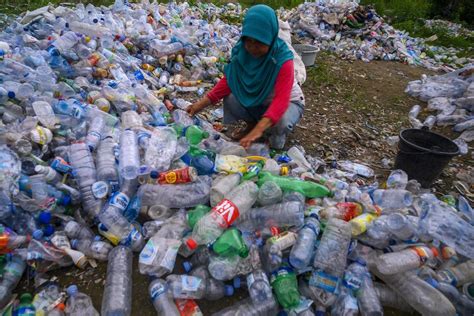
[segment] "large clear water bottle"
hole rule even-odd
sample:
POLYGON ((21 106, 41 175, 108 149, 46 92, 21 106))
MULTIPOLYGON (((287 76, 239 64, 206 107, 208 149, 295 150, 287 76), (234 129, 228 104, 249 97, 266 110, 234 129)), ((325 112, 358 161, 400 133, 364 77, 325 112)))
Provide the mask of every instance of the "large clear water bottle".
POLYGON ((388 275, 381 274, 376 268, 371 267, 371 271, 380 279, 398 294, 410 305, 418 312, 423 315, 437 315, 435 316, 449 315, 453 316, 456 315, 456 310, 452 303, 440 292, 434 288, 411 271, 388 275))
POLYGON ((91 151, 95 151, 102 137, 103 132, 105 127, 105 120, 100 116, 96 116, 90 121, 89 126, 85 141, 91 151))
POLYGON ((16 287, 20 280, 26 268, 26 262, 18 256, 14 255, 7 263, 4 268, 3 278, 0 283, 0 307, 4 307, 10 300, 12 296, 12 292, 16 287))
POLYGON ((98 199, 94 196, 91 188, 93 183, 97 181, 95 164, 90 151, 86 144, 81 142, 72 144, 69 149, 69 159, 74 171, 74 176, 78 183, 80 193, 81 191, 83 211, 93 220, 99 213, 102 207, 102 200, 98 199))
POLYGON ((107 233, 117 238, 116 242, 120 242, 127 245, 130 245, 134 251, 140 251, 144 243, 143 236, 122 214, 129 202, 125 200, 125 195, 120 192, 111 197, 105 208, 99 213, 98 218, 101 223, 107 228, 107 233))
POLYGON ((445 269, 437 271, 436 275, 436 279, 441 282, 452 284, 456 286, 461 286, 467 283, 474 282, 474 258, 465 262, 459 264, 455 266, 445 269))
POLYGON ((354 290, 359 305, 360 311, 363 316, 383 316, 383 309, 374 286, 371 276, 366 266, 365 261, 359 259, 347 267, 344 280, 348 286, 354 290))
POLYGON ((253 208, 240 216, 238 222, 245 226, 249 226, 257 230, 260 230, 264 228, 277 227, 292 227, 290 226, 301 227, 304 223, 304 205, 299 202, 293 201, 264 206, 259 208, 253 208))
POLYGON ((234 292, 234 288, 230 285, 226 285, 224 282, 213 278, 210 274, 206 266, 201 266, 196 268, 191 271, 190 275, 198 277, 202 279, 206 284, 206 290, 203 298, 207 300, 213 301, 222 299, 225 296, 232 296, 234 292))
POLYGON ((330 306, 336 299, 335 293, 337 285, 345 270, 348 250, 351 239, 351 226, 349 223, 339 219, 331 218, 327 223, 325 230, 322 236, 314 257, 313 266, 315 268, 310 283, 315 289, 318 294, 318 301, 324 306, 330 306))
POLYGON ((171 272, 174 267, 178 250, 181 244, 181 240, 167 238, 163 238, 159 235, 156 235, 150 238, 142 250, 139 257, 139 267, 140 273, 158 277, 160 277, 171 272))
POLYGON ((153 305, 158 315, 175 316, 180 316, 180 313, 177 308, 172 295, 171 294, 170 289, 166 281, 162 279, 154 279, 150 284, 148 288, 150 297, 153 303, 153 305))
POLYGON ((410 206, 413 202, 413 194, 407 190, 399 189, 390 189, 384 190, 380 189, 373 192, 373 197, 374 203, 382 208, 382 212, 386 213, 388 211, 392 211, 402 209, 410 206))
POLYGON ((71 240, 71 244, 72 248, 76 249, 85 254, 89 258, 95 259, 101 261, 108 261, 108 256, 113 247, 110 243, 100 240, 100 237, 96 239, 75 239, 71 240))
POLYGON ((125 246, 116 246, 109 254, 109 259, 107 267, 107 275, 102 302, 101 315, 106 315, 110 316, 115 315, 131 315, 132 291, 132 265, 133 257, 131 249, 125 246))
POLYGON ((69 220, 71 221, 68 221, 64 228, 64 230, 68 238, 72 240, 72 239, 89 240, 93 239, 95 236, 94 232, 88 227, 73 220, 69 220))
POLYGON ((415 269, 419 267, 428 261, 434 259, 438 256, 438 252, 436 248, 431 248, 424 246, 416 246, 418 247, 413 247, 400 251, 391 253, 387 253, 383 254, 378 257, 376 262, 377 268, 382 274, 394 274, 415 269))
POLYGON ((99 144, 97 151, 96 157, 97 169, 97 181, 105 181, 111 183, 118 183, 119 176, 118 175, 115 157, 114 153, 114 149, 117 145, 113 138, 109 136, 102 139, 99 144))
POLYGON ((140 164, 140 160, 138 144, 137 137, 134 131, 130 130, 126 130, 121 133, 120 140, 120 147, 119 170, 120 174, 123 178, 128 179, 135 179, 138 175, 138 171, 140 164))
POLYGON ((172 275, 167 276, 166 280, 170 288, 170 290, 174 298, 189 299, 200 299, 204 297, 206 290, 206 283, 201 278, 193 276, 185 275, 176 275, 172 274, 172 275))
POLYGON ((259 304, 264 303, 270 300, 273 300, 272 289, 269 281, 267 276, 265 272, 259 269, 259 270, 254 271, 247 275, 246 281, 249 295, 254 304, 258 305, 259 304))
POLYGON ((310 216, 305 221, 305 225, 299 230, 298 234, 297 239, 291 250, 289 257, 289 261, 292 266, 297 269, 300 270, 308 266, 313 255, 314 254, 316 241, 320 231, 320 224, 316 216, 310 216))
POLYGON ((255 304, 249 297, 233 305, 219 311, 211 315, 214 316, 232 316, 236 315, 255 316, 272 316, 278 314, 278 304, 274 298, 266 301, 259 304, 255 304))

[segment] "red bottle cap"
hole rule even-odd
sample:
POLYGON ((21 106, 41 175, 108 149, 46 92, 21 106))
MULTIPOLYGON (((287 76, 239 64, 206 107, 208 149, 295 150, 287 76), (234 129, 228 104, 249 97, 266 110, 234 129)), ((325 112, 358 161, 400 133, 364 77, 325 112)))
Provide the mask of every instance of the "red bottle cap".
POLYGON ((191 238, 186 241, 186 244, 190 250, 192 250, 196 249, 198 245, 196 241, 193 239, 191 238))

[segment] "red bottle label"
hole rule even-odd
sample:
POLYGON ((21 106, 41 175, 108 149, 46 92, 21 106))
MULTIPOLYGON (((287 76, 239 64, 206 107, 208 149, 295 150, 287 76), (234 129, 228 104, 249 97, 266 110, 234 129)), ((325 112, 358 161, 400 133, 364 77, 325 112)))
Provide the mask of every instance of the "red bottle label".
POLYGON ((187 167, 179 169, 173 170, 166 172, 160 174, 158 181, 161 184, 179 184, 188 183, 193 181, 193 177, 191 169, 188 167, 187 167))
POLYGON ((219 216, 223 219, 226 224, 226 227, 230 226, 239 216, 239 211, 236 205, 231 201, 227 199, 224 199, 216 205, 212 210, 213 213, 219 216))

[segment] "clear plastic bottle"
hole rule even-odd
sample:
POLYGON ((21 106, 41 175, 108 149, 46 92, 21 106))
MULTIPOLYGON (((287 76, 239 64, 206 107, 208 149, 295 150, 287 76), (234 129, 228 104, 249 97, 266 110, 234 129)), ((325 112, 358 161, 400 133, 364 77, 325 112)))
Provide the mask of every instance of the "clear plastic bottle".
POLYGON ((140 164, 140 159, 138 146, 137 137, 134 131, 130 130, 126 130, 121 133, 120 142, 120 149, 119 168, 120 174, 123 178, 128 179, 135 179, 138 175, 138 171, 140 164))
POLYGON ((170 290, 174 298, 191 299, 200 299, 204 297, 206 290, 206 283, 201 278, 193 276, 185 275, 176 275, 172 274, 172 275, 167 276, 166 280, 170 288, 170 290))
POLYGON ((402 209, 410 206, 413 202, 413 197, 412 193, 406 190, 398 189, 388 189, 386 190, 381 189, 373 191, 373 197, 374 203, 381 207, 383 212, 402 209))
POLYGON ((359 304, 360 311, 362 316, 383 316, 383 309, 374 286, 371 276, 366 266, 365 261, 359 259, 347 267, 344 279, 356 291, 355 294, 359 304))
POLYGON ((299 168, 303 168, 306 171, 312 170, 312 167, 305 157, 303 152, 298 148, 294 146, 287 151, 287 155, 293 160, 291 162, 295 163, 299 168))
POLYGON ((156 235, 148 240, 141 252, 139 258, 139 267, 140 273, 158 277, 160 277, 166 274, 171 273, 174 267, 178 250, 181 245, 181 241, 175 239, 163 238, 158 235, 156 235))
POLYGON ((389 307, 406 312, 412 313, 413 311, 410 305, 407 304, 403 298, 394 291, 384 284, 375 281, 374 286, 375 290, 382 306, 389 307))
POLYGON ((97 116, 93 117, 89 125, 89 126, 85 141, 91 151, 95 151, 102 137, 103 132, 105 127, 105 120, 100 116, 97 116))
POLYGON ((247 275, 246 281, 249 294, 251 299, 255 305, 261 304, 273 299, 272 290, 269 280, 265 272, 259 269, 259 270, 254 271, 247 275))
POLYGON ((266 301, 259 304, 255 304, 249 297, 233 305, 221 310, 216 313, 212 314, 212 316, 232 316, 236 315, 255 316, 272 316, 278 314, 278 304, 274 298, 266 301))
POLYGON ((206 266, 201 266, 194 269, 190 274, 190 275, 198 277, 202 279, 206 284, 206 290, 203 298, 207 300, 214 301, 219 300, 226 296, 232 296, 234 292, 234 287, 227 285, 222 281, 214 279, 210 274, 206 266))
POLYGON ((436 277, 439 282, 445 282, 457 286, 461 286, 467 283, 474 281, 474 258, 465 262, 459 264, 455 266, 445 269, 437 271, 436 277))
POLYGON ((209 259, 209 263, 208 268, 210 273, 212 277, 218 280, 225 281, 231 280, 238 275, 239 264, 243 261, 239 256, 227 257, 222 257, 215 255, 211 255, 209 259))
POLYGON ((270 205, 275 204, 281 202, 282 197, 283 193, 281 189, 276 183, 272 181, 267 181, 269 182, 266 182, 260 187, 257 202, 262 206, 270 205))
POLYGON ((159 172, 163 172, 169 170, 175 154, 177 146, 177 137, 175 132, 172 128, 166 127, 158 127, 160 128, 155 128, 155 132, 151 134, 148 145, 145 152, 145 163, 151 168, 159 172))
POLYGON ((158 315, 175 316, 180 316, 180 313, 177 308, 172 295, 171 295, 169 287, 166 281, 162 279, 154 279, 150 284, 148 289, 150 297, 153 303, 153 305, 158 315))
POLYGON ((72 240, 72 239, 89 240, 94 239, 95 235, 93 231, 88 227, 77 222, 73 220, 69 220, 71 221, 68 221, 64 228, 64 230, 68 238, 72 240))
POLYGON ((390 232, 398 239, 402 241, 408 241, 414 239, 416 235, 416 229, 415 227, 407 216, 400 213, 392 213, 388 216, 387 223, 387 227, 390 232))
POLYGON ((452 304, 445 296, 415 274, 411 272, 406 272, 390 275, 385 275, 381 273, 375 268, 370 267, 372 272, 386 284, 402 297, 402 298, 418 312, 423 315, 444 316, 448 315, 453 316, 457 314, 455 308, 452 304))
POLYGON ((52 184, 56 184, 62 181, 62 175, 52 168, 48 166, 36 165, 35 167, 35 171, 36 173, 44 175, 44 177, 45 181, 52 184))
POLYGON ((408 182, 408 176, 405 171, 398 169, 400 170, 394 170, 392 171, 387 179, 386 184, 388 189, 398 189, 403 190, 405 189, 408 182))
POLYGON ((38 202, 38 203, 42 203, 48 198, 48 194, 44 175, 42 174, 38 174, 36 175, 30 176, 29 182, 30 182, 32 194, 32 198, 38 202))
POLYGON ((438 256, 438 252, 436 248, 432 248, 421 246, 417 246, 419 247, 414 247, 397 252, 383 254, 378 257, 376 262, 377 268, 382 274, 390 275, 418 268, 426 262, 426 261, 431 260, 438 256))
POLYGON ((66 303, 66 307, 65 311, 67 315, 76 316, 99 316, 99 313, 95 309, 92 302, 91 298, 87 295, 78 291, 77 285, 72 285, 67 288, 67 292, 69 297, 66 303))
POLYGON ((102 207, 102 200, 98 199, 93 195, 92 188, 92 184, 96 182, 96 171, 95 164, 88 146, 84 143, 73 143, 69 149, 69 159, 74 171, 74 175, 78 183, 82 198, 82 204, 84 212, 93 220, 99 213, 102 207))
POLYGON ((304 223, 304 205, 299 202, 293 201, 270 205, 262 207, 250 209, 247 213, 241 215, 238 221, 239 224, 257 230, 265 228, 278 227, 292 227, 290 226, 301 227, 304 223))
POLYGON ((117 240, 110 240, 114 243, 120 242, 124 244, 130 244, 134 251, 140 251, 144 243, 143 237, 141 234, 122 214, 128 204, 123 198, 125 195, 119 192, 111 197, 105 208, 99 213, 98 218, 101 223, 107 228, 107 233, 113 236, 117 240))
POLYGON ((26 268, 26 261, 19 257, 20 256, 13 255, 4 268, 3 278, 0 282, 0 306, 3 307, 9 302, 12 297, 12 292, 16 287, 20 280, 26 268))
POLYGON ((210 202, 211 206, 216 206, 220 202, 221 202, 225 195, 228 193, 239 184, 242 175, 239 173, 234 173, 217 179, 217 180, 213 181, 210 194, 210 202))
POLYGON ((97 171, 97 181, 105 181, 111 183, 118 183, 118 179, 119 179, 115 160, 114 149, 117 145, 112 137, 104 137, 100 142, 97 151, 96 155, 97 171))
POLYGON ((108 256, 113 247, 110 243, 103 241, 99 239, 75 239, 71 240, 71 246, 76 249, 83 253, 89 258, 95 259, 101 261, 108 261, 108 256))
POLYGON ((305 221, 305 225, 299 230, 298 234, 297 239, 291 250, 289 257, 289 261, 292 266, 298 270, 300 270, 308 266, 313 255, 314 254, 316 241, 320 231, 320 224, 316 216, 309 216, 305 221))
POLYGON ((351 226, 349 223, 339 219, 331 218, 327 223, 314 257, 313 266, 315 268, 310 283, 315 289, 318 294, 318 299, 321 304, 326 307, 332 304, 335 299, 335 282, 342 277, 345 269, 348 250, 351 239, 351 226))
POLYGON ((191 238, 188 238, 186 242, 189 249, 194 249, 199 245, 205 245, 217 239, 227 227, 231 225, 239 216, 245 214, 257 200, 258 188, 255 183, 249 181, 245 181, 230 191, 221 202, 199 220, 194 227, 191 238))
POLYGON ((109 254, 109 258, 107 268, 107 276, 103 295, 101 311, 101 315, 131 315, 132 291, 132 268, 133 256, 130 248, 123 246, 116 246, 109 254))

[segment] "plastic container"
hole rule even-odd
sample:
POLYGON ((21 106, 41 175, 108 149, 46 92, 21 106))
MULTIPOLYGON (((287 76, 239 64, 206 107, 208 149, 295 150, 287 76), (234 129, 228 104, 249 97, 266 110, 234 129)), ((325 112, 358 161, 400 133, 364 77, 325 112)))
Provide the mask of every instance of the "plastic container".
POLYGON ((301 44, 295 44, 297 45, 293 45, 293 47, 297 53, 301 56, 303 63, 305 67, 309 67, 314 65, 316 57, 318 50, 315 46, 311 45, 301 44))

